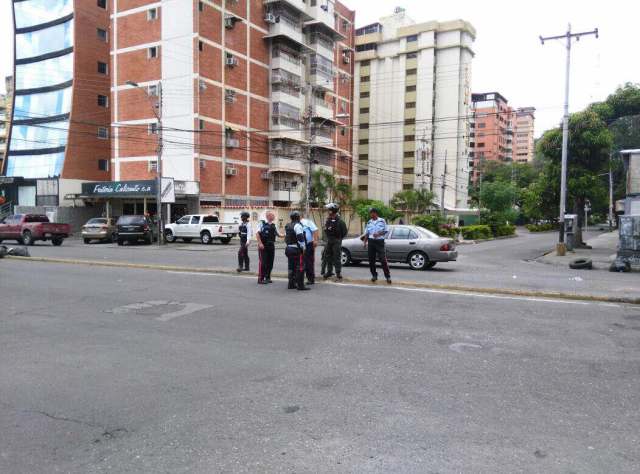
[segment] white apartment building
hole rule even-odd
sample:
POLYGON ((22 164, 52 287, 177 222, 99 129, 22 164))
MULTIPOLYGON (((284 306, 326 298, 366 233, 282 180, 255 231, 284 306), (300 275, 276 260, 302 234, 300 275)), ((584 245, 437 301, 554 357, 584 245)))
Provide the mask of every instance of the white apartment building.
POLYGON ((427 188, 436 194, 436 204, 441 204, 444 193, 444 207, 450 211, 467 209, 469 172, 468 158, 471 66, 474 53, 472 48, 476 33, 472 25, 462 20, 439 22, 416 23, 399 7, 393 15, 381 18, 379 22, 357 29, 354 80, 354 163, 353 178, 360 197, 387 201, 399 190, 427 188))

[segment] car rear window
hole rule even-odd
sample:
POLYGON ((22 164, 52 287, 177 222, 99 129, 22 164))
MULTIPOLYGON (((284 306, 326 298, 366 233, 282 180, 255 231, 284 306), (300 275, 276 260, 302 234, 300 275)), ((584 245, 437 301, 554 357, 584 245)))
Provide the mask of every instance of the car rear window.
POLYGON ((144 216, 121 216, 118 221, 117 225, 140 225, 145 223, 145 219, 144 216))
POLYGON ((92 218, 86 223, 89 224, 107 224, 107 219, 105 218, 92 218))
POLYGON ((208 215, 210 216, 205 216, 203 219, 203 223, 218 223, 218 218, 215 216, 214 216, 208 215))
POLYGON ((25 218, 25 222, 28 223, 48 223, 49 219, 44 215, 27 215, 25 218))

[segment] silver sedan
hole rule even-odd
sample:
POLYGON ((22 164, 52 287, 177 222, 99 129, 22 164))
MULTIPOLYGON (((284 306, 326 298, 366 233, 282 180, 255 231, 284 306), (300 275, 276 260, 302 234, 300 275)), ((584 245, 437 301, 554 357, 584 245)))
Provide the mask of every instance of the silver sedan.
MULTIPOLYGON (((389 262, 406 263, 414 270, 423 270, 432 268, 439 262, 455 261, 458 255, 453 239, 441 237, 432 232, 421 227, 410 225, 390 225, 385 240, 386 255, 389 262)), ((342 245, 342 261, 343 265, 357 264, 368 259, 367 249, 360 238, 344 239, 342 245)))

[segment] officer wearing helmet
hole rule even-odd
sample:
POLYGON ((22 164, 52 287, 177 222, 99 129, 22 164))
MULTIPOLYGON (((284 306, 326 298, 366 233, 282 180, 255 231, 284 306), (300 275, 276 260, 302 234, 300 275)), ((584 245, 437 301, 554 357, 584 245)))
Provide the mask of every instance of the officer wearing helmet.
POLYGON ((250 214, 246 211, 242 211, 240 215, 241 221, 239 227, 240 247, 238 253, 238 263, 237 272, 249 271, 250 261, 248 251, 253 233, 251 223, 249 222, 250 214))
POLYGON ((301 214, 297 211, 292 211, 290 215, 291 222, 285 226, 285 254, 288 259, 288 289, 308 290, 304 283, 304 254, 307 244, 304 227, 301 223, 301 214))
POLYGON ((325 206, 328 212, 328 215, 324 225, 324 231, 327 241, 322 256, 322 261, 323 277, 325 280, 333 276, 333 270, 335 267, 335 274, 338 281, 342 280, 341 269, 341 258, 342 240, 347 236, 347 226, 338 214, 339 210, 339 206, 333 202, 325 206))
POLYGON ((392 283, 385 250, 385 240, 388 230, 386 222, 383 218, 379 217, 379 210, 373 207, 369 209, 370 220, 366 223, 365 233, 361 238, 365 246, 368 246, 368 255, 370 271, 372 276, 371 281, 376 283, 378 276, 376 266, 376 259, 379 258, 388 285, 392 283))

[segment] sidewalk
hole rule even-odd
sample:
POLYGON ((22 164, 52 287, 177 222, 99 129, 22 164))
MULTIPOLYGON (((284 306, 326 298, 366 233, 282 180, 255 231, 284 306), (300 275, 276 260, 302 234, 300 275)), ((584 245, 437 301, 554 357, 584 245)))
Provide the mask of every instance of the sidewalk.
POLYGON ((555 248, 538 259, 540 262, 557 266, 568 268, 571 261, 580 258, 588 258, 592 260, 593 264, 593 269, 608 271, 610 265, 615 258, 619 237, 618 231, 614 231, 601 234, 585 242, 593 248, 591 249, 577 249, 573 251, 568 251, 565 256, 556 256, 555 248))

